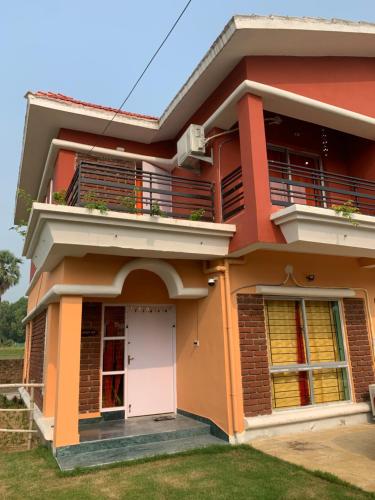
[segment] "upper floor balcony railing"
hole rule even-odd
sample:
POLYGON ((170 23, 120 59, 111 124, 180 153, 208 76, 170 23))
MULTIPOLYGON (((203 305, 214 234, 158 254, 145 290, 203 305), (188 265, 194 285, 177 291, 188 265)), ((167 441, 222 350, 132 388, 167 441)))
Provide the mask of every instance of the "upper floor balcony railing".
POLYGON ((214 221, 214 184, 207 181, 193 179, 156 172, 141 170, 124 166, 112 165, 86 161, 82 161, 78 166, 66 194, 67 204, 73 206, 89 206, 99 202, 109 209, 131 213, 156 215, 181 219, 192 219, 206 221, 214 221))
POLYGON ((286 206, 294 204, 300 204, 326 208, 330 208, 336 205, 340 206, 349 201, 364 215, 375 215, 375 181, 324 171, 317 168, 296 165, 275 161, 269 161, 269 172, 271 199, 273 205, 286 206))

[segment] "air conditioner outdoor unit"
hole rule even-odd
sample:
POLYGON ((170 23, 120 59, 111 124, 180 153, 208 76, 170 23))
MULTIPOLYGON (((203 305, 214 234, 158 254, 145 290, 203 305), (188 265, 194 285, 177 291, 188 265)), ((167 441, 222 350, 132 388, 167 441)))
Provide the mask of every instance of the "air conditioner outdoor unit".
POLYGON ((205 139, 204 130, 202 126, 194 124, 191 124, 177 142, 177 157, 179 166, 187 168, 196 168, 200 161, 204 161, 212 164, 212 157, 205 156, 205 139))
POLYGON ((370 386, 369 384, 369 391, 371 404, 372 412, 373 417, 375 418, 375 384, 371 384, 370 386))

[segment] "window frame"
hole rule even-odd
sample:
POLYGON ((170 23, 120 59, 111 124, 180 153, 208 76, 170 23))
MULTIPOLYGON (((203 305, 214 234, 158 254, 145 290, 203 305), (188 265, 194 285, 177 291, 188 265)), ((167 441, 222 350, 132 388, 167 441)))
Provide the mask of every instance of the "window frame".
MULTIPOLYGON (((324 163, 321 154, 311 151, 307 151, 303 149, 299 149, 291 146, 285 146, 267 142, 266 146, 267 152, 267 159, 268 157, 268 150, 283 153, 285 154, 286 162, 287 165, 292 165, 290 162, 290 155, 298 155, 308 157, 312 159, 316 162, 318 169, 320 173, 320 183, 321 187, 325 186, 324 174, 325 172, 324 163)), ((287 185, 288 195, 287 193, 288 200, 290 204, 295 204, 299 202, 293 200, 293 196, 290 192, 291 190, 291 186, 287 185)), ((327 199, 325 190, 322 190, 321 194, 323 199, 322 208, 328 208, 327 199)), ((288 180, 292 180, 292 176, 288 168, 288 180)))
POLYGON ((304 409, 306 408, 332 404, 343 404, 353 401, 351 380, 349 366, 347 345, 343 318, 342 303, 340 299, 323 297, 296 297, 292 296, 288 297, 280 296, 264 296, 265 308, 266 315, 267 301, 298 301, 301 305, 301 309, 303 325, 302 328, 306 351, 306 357, 307 363, 301 364, 271 365, 270 340, 267 321, 265 317, 268 353, 269 359, 269 371, 270 375, 277 373, 307 372, 309 385, 310 404, 303 406, 294 406, 282 408, 273 408, 273 411, 285 411, 298 408, 304 409), (306 311, 306 301, 333 302, 337 304, 338 317, 337 318, 339 330, 338 335, 341 335, 342 349, 344 360, 335 362, 309 363, 310 358, 311 360, 310 343, 306 311), (315 403, 313 372, 314 371, 323 369, 341 369, 346 371, 346 392, 347 397, 345 400, 322 403, 315 403))

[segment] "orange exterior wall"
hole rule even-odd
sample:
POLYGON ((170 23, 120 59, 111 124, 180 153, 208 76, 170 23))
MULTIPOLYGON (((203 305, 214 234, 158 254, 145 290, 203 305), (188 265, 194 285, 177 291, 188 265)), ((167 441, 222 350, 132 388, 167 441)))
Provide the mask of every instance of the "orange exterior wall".
MULTIPOLYGON (((225 331, 223 326, 222 291, 220 284, 210 290, 207 298, 196 300, 170 300, 164 282, 153 273, 141 270, 131 272, 126 280, 121 295, 115 298, 87 298, 88 301, 98 301, 106 303, 148 303, 152 304, 165 303, 176 304, 176 359, 177 381, 177 404, 178 408, 210 419, 226 433, 231 434, 232 430, 229 414, 229 377, 227 368, 225 331), (200 346, 195 348, 192 342, 196 339, 200 339, 200 346)), ((88 255, 83 258, 65 258, 56 271, 53 278, 46 272, 35 285, 30 295, 34 305, 48 290, 46 284, 110 284, 119 270, 131 259, 114 256, 88 255)), ((203 273, 200 261, 169 260, 169 262, 179 274, 185 286, 198 287, 207 286, 207 276, 203 273)))
POLYGON ((374 58, 334 57, 283 57, 247 56, 246 61, 246 75, 248 79, 274 86, 278 88, 296 93, 304 96, 370 116, 375 116, 375 102, 373 98, 375 75, 374 58))
POLYGON ((232 423, 230 419, 228 361, 226 357, 226 343, 221 300, 222 286, 219 282, 215 287, 209 291, 209 295, 206 299, 190 301, 186 300, 176 302, 177 316, 177 354, 176 358, 177 370, 177 398, 178 408, 209 419, 229 435, 233 433, 232 423), (199 347, 194 346, 193 342, 199 340, 199 347))
POLYGON ((63 261, 55 267, 51 272, 43 272, 37 279, 33 285, 28 295, 28 299, 27 312, 31 312, 37 305, 49 289, 54 285, 59 283, 63 283, 64 275, 64 263, 63 261))
POLYGON ((148 144, 142 143, 106 136, 102 136, 86 132, 65 129, 61 129, 58 135, 59 139, 87 144, 105 148, 114 149, 121 146, 127 152, 135 153, 153 156, 167 157, 173 157, 176 151, 176 144, 172 141, 164 141, 148 144))
POLYGON ((53 181, 53 191, 56 192, 67 189, 74 174, 75 167, 76 153, 72 151, 60 150, 57 156, 54 172, 53 181))

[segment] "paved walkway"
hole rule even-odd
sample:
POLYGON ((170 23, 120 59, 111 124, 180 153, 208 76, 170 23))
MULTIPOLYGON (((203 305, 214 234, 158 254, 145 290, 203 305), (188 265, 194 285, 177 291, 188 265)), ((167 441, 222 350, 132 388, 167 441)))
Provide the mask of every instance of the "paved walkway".
POLYGON ((365 490, 375 492, 375 424, 363 424, 363 425, 341 428, 331 430, 294 434, 292 435, 256 440, 251 443, 254 447, 269 454, 293 463, 301 465, 309 469, 325 471, 334 474, 342 479, 360 487, 365 490))

